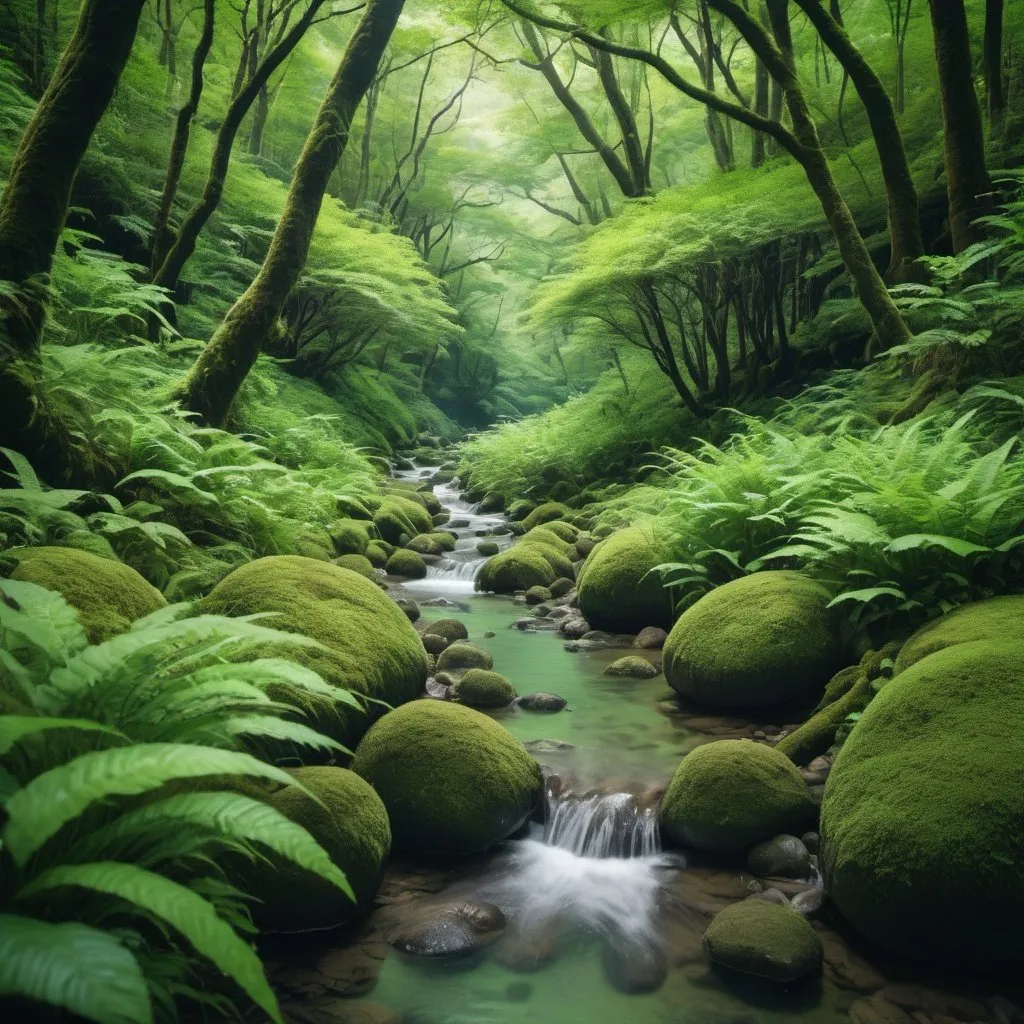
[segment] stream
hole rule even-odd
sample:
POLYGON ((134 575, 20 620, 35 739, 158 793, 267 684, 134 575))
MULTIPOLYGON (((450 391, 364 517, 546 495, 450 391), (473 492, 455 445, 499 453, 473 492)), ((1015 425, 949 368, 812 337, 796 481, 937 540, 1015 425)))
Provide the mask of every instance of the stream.
MULTIPOLYGON (((758 883, 738 868, 660 849, 655 808, 660 792, 684 754, 709 735, 753 735, 754 723, 681 715, 663 676, 644 681, 603 676, 606 665, 624 654, 622 647, 571 651, 560 633, 516 628, 533 610, 506 597, 473 593, 473 579, 484 560, 475 549, 481 533, 503 529, 503 516, 477 514, 450 485, 438 485, 434 492, 451 514, 458 540, 455 550, 428 567, 428 576, 399 588, 420 604, 424 621, 455 616, 468 627, 470 642, 492 652, 496 670, 509 677, 519 694, 547 690, 567 699, 569 708, 549 715, 511 707, 490 713, 536 755, 547 775, 544 816, 487 857, 465 865, 393 865, 378 901, 385 907, 354 937, 325 936, 292 948, 290 962, 304 964, 295 987, 303 994, 298 1021, 362 1024, 838 1024, 850 1021, 850 1005, 887 980, 835 930, 821 928, 827 958, 823 975, 787 988, 723 977, 708 966, 700 942, 709 915, 758 889, 758 883), (436 959, 399 953, 375 931, 374 918, 441 901, 482 900, 500 907, 509 923, 500 941, 461 959, 436 959), (361 970, 371 979, 353 988, 348 981, 361 970)), ((407 480, 429 479, 434 469, 399 472, 407 480)), ((789 882, 789 896, 814 884, 789 882)), ((488 536, 507 547, 510 536, 488 536)), ((661 653, 629 651, 658 660, 661 653)))

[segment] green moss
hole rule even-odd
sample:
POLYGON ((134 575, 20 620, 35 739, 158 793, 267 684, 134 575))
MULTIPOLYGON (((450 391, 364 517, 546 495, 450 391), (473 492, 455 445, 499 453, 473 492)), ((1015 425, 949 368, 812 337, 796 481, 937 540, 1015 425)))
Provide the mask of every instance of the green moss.
POLYGON ((366 556, 359 554, 347 554, 341 556, 334 560, 334 564, 346 569, 356 572, 360 575, 368 579, 376 581, 377 577, 372 563, 366 556))
POLYGON ((580 492, 578 486, 570 481, 564 480, 556 482, 550 489, 549 496, 552 502, 564 503, 577 496, 580 492))
POLYGON ((654 566, 670 560, 670 553, 662 547, 649 528, 631 527, 613 534, 594 548, 578 575, 580 608, 587 621, 597 628, 625 632, 636 632, 647 626, 670 627, 672 622, 672 602, 658 575, 650 572, 654 566))
POLYGON ((519 499, 511 504, 506 511, 506 515, 509 520, 515 522, 519 522, 523 520, 537 507, 535 503, 526 499, 519 499))
POLYGON ((552 591, 546 587, 535 586, 528 589, 525 595, 527 603, 531 605, 540 604, 552 600, 552 591))
POLYGON ((822 944, 815 930, 802 914, 790 907, 757 899, 747 899, 729 906, 718 913, 706 930, 703 941, 704 947, 711 960, 730 969, 780 982, 792 982, 819 969, 823 956, 822 944))
POLYGON ((335 865, 343 871, 356 897, 356 903, 333 885, 270 854, 270 864, 261 864, 248 873, 254 877, 249 891, 261 901, 253 913, 259 926, 270 931, 295 931, 325 928, 342 924, 368 909, 380 886, 391 845, 391 832, 386 808, 372 787, 356 773, 338 767, 305 767, 292 770, 292 774, 320 803, 295 787, 283 787, 268 797, 267 802, 293 821, 303 826, 330 856, 335 865))
POLYGON ((538 585, 549 586, 559 574, 553 569, 542 545, 527 545, 517 544, 506 551, 492 557, 480 568, 475 584, 476 590, 503 593, 511 593, 538 585))
POLYGON ((458 539, 455 534, 444 530, 436 530, 428 535, 435 539, 441 547, 442 551, 449 552, 454 550, 458 539))
POLYGON ((6 553, 7 558, 16 560, 17 564, 10 574, 12 579, 30 582, 58 592, 78 611, 80 620, 90 643, 97 644, 128 630, 134 621, 167 605, 163 596, 138 573, 127 565, 80 549, 46 546, 14 549, 6 553))
POLYGON ((489 670, 493 668, 493 658, 489 652, 468 643, 454 642, 439 656, 437 666, 438 671, 457 671, 475 668, 489 670))
POLYGON ((370 542, 367 547, 365 554, 366 557, 374 568, 384 568, 389 557, 389 551, 379 542, 370 542))
POLYGON ((536 528, 547 531, 554 534, 561 540, 570 545, 574 544, 577 540, 580 534, 579 529, 566 522, 556 520, 543 524, 536 528))
POLYGON ((386 571, 388 575, 402 576, 415 579, 424 578, 427 574, 427 567, 421 556, 414 551, 403 549, 397 549, 389 558, 386 563, 386 571))
POLYGON ((493 541, 482 541, 476 544, 476 550, 480 555, 488 557, 498 554, 501 551, 499 545, 493 541))
POLYGON ((417 854, 473 854, 487 849, 516 831, 529 816, 541 792, 540 768, 517 739, 487 716, 460 705, 421 699, 389 713, 376 723, 360 744, 352 768, 374 787, 388 809, 395 848, 417 854))
POLYGON ((381 536, 390 543, 399 544, 403 535, 411 537, 424 533, 429 533, 433 527, 431 515, 423 505, 409 497, 391 494, 383 499, 374 517, 374 522, 381 536))
POLYGON ((796 764, 805 765, 828 750, 835 740, 837 732, 851 713, 863 711, 872 698, 873 694, 870 678, 860 668, 846 692, 817 712, 808 720, 777 743, 775 749, 787 756, 796 764))
POLYGON ((555 502, 547 502, 538 506, 522 519, 523 527, 528 531, 539 525, 566 518, 570 511, 565 505, 555 502))
POLYGON ((630 655, 616 660, 605 668, 604 674, 609 676, 642 679, 651 679, 660 674, 658 668, 649 660, 638 655, 630 655))
POLYGON ((575 574, 575 569, 572 561, 568 553, 572 548, 554 534, 541 528, 535 528, 520 539, 516 546, 521 547, 527 546, 538 550, 555 573, 555 578, 566 577, 572 578, 575 574))
POLYGON ((487 708, 506 707, 518 695, 507 678, 499 673, 480 668, 473 668, 465 672, 453 688, 453 695, 460 704, 478 708, 487 708))
POLYGON ((1000 639, 1024 635, 1024 595, 998 597, 965 605, 929 623, 915 633, 902 648, 896 660, 895 671, 901 672, 935 651, 966 642, 987 639, 1000 639))
POLYGON ((683 759, 670 782, 660 809, 660 824, 664 835, 677 844, 726 853, 741 851, 756 842, 784 832, 800 833, 813 812, 812 802, 800 774, 788 758, 768 746, 744 740, 722 740, 699 746, 683 759))
MULTIPOLYGON (((264 622, 280 630, 302 634, 318 641, 323 647, 303 647, 281 644, 259 645, 246 651, 245 658, 279 656, 307 665, 332 684, 393 704, 401 704, 421 694, 428 672, 428 659, 417 634, 404 612, 373 583, 354 572, 329 564, 294 556, 273 556, 251 562, 230 573, 199 605, 201 612, 239 616, 273 611, 264 622)), ((330 735, 349 745, 368 728, 375 712, 339 709, 343 727, 330 735)))
POLYGON ((422 555, 440 555, 445 550, 437 536, 430 533, 416 535, 410 540, 406 546, 410 550, 422 555))
POLYGON ((468 628, 459 620, 452 618, 442 618, 429 623, 426 631, 443 637, 451 643, 469 638, 468 628))
POLYGON ((908 956, 941 959, 958 966, 965 962, 988 969, 1017 966, 1024 958, 1024 889, 1019 882, 1024 874, 1024 730, 1024 654, 1015 634, 1002 639, 965 642, 934 652, 897 675, 872 701, 840 751, 827 782, 822 810, 822 864, 830 896, 853 925, 884 947, 908 956))
POLYGON ((350 554, 365 555, 369 542, 368 523, 353 519, 345 519, 338 522, 330 529, 330 535, 334 550, 339 555, 346 555, 350 554))
POLYGON ((707 594, 684 612, 673 628, 664 647, 665 676, 676 691, 697 702, 717 707, 756 707, 773 705, 799 698, 819 696, 837 668, 842 654, 837 631, 826 608, 831 595, 823 586, 794 571, 760 572, 728 583, 707 594))

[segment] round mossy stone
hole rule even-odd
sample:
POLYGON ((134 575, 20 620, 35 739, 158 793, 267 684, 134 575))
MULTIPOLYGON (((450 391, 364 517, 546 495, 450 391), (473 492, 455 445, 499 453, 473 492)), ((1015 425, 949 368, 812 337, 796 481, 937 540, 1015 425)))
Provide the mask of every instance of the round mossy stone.
POLYGON ((317 766, 290 770, 295 779, 319 800, 320 804, 295 786, 284 786, 265 801, 308 831, 343 872, 356 898, 355 904, 344 892, 322 878, 270 853, 270 864, 251 869, 255 879, 252 894, 262 901, 253 912, 259 927, 272 931, 298 931, 331 927, 347 922, 369 908, 379 888, 391 846, 391 833, 387 810, 374 789, 356 773, 339 767, 317 766))
MULTIPOLYGON (((345 568, 296 556, 272 556, 253 561, 231 572, 199 605, 200 612, 236 616, 273 612, 262 623, 279 630, 303 635, 318 641, 321 646, 315 647, 278 643, 258 644, 245 650, 244 660, 260 657, 281 657, 309 667, 332 684, 397 706, 420 695, 428 674, 429 662, 419 637, 405 613, 375 583, 345 568)), ((329 735, 350 746, 372 723, 374 712, 338 706, 343 727, 329 735)))
POLYGON ((388 495, 382 500, 373 521, 381 536, 387 541, 394 544, 400 544, 403 535, 411 537, 424 533, 429 533, 433 527, 432 517, 423 504, 411 497, 412 491, 409 496, 388 495))
POLYGON ((613 534, 594 548, 578 574, 578 590, 580 607, 586 619, 596 628, 619 632, 636 632, 648 625, 670 626, 673 618, 672 602, 658 575, 650 572, 654 567, 670 560, 670 553, 660 545, 648 527, 630 527, 613 534))
POLYGON ((1024 594, 993 598, 968 604, 933 620, 913 634, 900 651, 895 662, 895 671, 899 673, 936 651, 962 643, 987 639, 998 640, 1016 637, 1020 643, 1024 638, 1024 594))
POLYGON ((580 534, 580 532, 578 528, 566 522, 556 520, 543 524, 537 528, 552 533, 565 543, 571 545, 575 544, 580 534))
POLYGON ((1014 638, 960 643, 924 657, 890 681, 867 707, 836 758, 825 789, 821 815, 821 861, 829 894, 838 908, 858 930, 889 950, 908 956, 997 969, 1024 963, 1024 761, 1024 651, 1014 638))
POLYGON ((433 633, 425 632, 420 636, 425 649, 429 654, 437 656, 451 643, 444 637, 433 633))
POLYGON ((133 569, 123 563, 76 548, 49 546, 12 549, 5 557, 16 560, 17 564, 10 574, 11 579, 32 583, 57 592, 78 612, 79 620, 90 644, 98 644, 128 630, 134 621, 159 609, 167 604, 162 594, 133 569))
POLYGON ((715 916, 705 932, 703 943, 709 958, 715 963, 736 971, 782 983, 793 982, 820 969, 823 957, 822 943, 814 929, 802 914, 788 906, 757 899, 749 899, 727 906, 715 916))
POLYGON ((348 570, 356 572, 360 575, 368 579, 373 580, 377 579, 373 564, 368 558, 363 555, 357 554, 347 554, 339 557, 334 560, 334 564, 348 570))
POLYGON ((449 552, 454 550, 457 542, 457 535, 449 531, 441 530, 437 530, 427 535, 435 540, 440 547, 442 552, 449 552))
POLYGON ((426 533, 417 535, 410 540, 407 545, 408 549, 422 555, 441 555, 444 549, 439 539, 434 534, 426 533))
POLYGON ((761 840, 783 833, 800 832, 815 810, 807 788, 797 769, 787 757, 768 746, 746 740, 721 740, 699 746, 683 759, 673 776, 661 805, 659 817, 662 833, 676 844, 725 853, 738 852, 761 840))
POLYGON ((609 676, 639 679, 652 679, 660 674, 659 669, 649 660, 638 655, 631 655, 616 660, 605 668, 604 674, 609 676))
POLYGON ((717 707, 757 707, 781 704, 794 699, 820 695, 841 663, 842 652, 837 630, 826 607, 831 597, 824 587, 799 573, 788 571, 761 572, 726 583, 707 594, 684 612, 672 629, 664 647, 664 666, 667 680, 676 691, 697 703, 717 707))
POLYGON ((364 556, 369 560, 373 568, 385 568, 390 553, 378 542, 369 542, 364 556))
POLYGON ((388 575, 402 576, 413 579, 421 579, 427 575, 427 566, 419 554, 411 550, 399 549, 390 556, 386 564, 385 569, 388 575))
POLYGON ((425 631, 444 637, 450 642, 469 639, 469 632, 464 623, 454 618, 440 618, 428 624, 425 631))
POLYGON ((564 519, 572 512, 565 505, 555 502, 548 502, 538 506, 522 519, 524 530, 529 531, 538 526, 556 520, 564 519))
POLYGON ((493 666, 493 658, 490 653, 468 643, 456 642, 447 647, 438 658, 437 669, 441 671, 458 671, 475 668, 490 670, 493 666))
POLYGON ((395 848, 419 854, 468 855, 484 851, 516 831, 530 815, 541 791, 540 768, 517 739, 485 715, 457 704, 422 699, 388 713, 365 735, 357 750, 352 768, 375 788, 389 812, 395 848))
POLYGON ((347 519, 338 521, 329 531, 336 555, 354 554, 361 555, 365 554, 369 541, 368 528, 369 524, 363 521, 351 519, 347 519))
POLYGON ((482 708, 504 707, 511 703, 518 695, 507 678, 496 672, 475 668, 465 672, 455 685, 453 695, 458 702, 471 707, 482 708))
POLYGON ((519 499, 511 504, 506 511, 506 516, 509 521, 514 522, 519 522, 523 520, 536 508, 536 504, 526 499, 519 499))
POLYGON ((519 590, 526 590, 533 586, 549 586, 559 574, 553 569, 542 545, 527 545, 517 544, 508 550, 490 558, 480 569, 475 582, 475 588, 479 591, 489 591, 499 593, 513 593, 519 590))
POLYGON ((527 590, 525 596, 527 604, 533 605, 540 604, 552 600, 552 591, 546 587, 534 586, 527 590))
POLYGON ((496 555, 500 552, 500 548, 497 542, 491 541, 482 541, 476 544, 476 549, 479 554, 486 557, 496 555))

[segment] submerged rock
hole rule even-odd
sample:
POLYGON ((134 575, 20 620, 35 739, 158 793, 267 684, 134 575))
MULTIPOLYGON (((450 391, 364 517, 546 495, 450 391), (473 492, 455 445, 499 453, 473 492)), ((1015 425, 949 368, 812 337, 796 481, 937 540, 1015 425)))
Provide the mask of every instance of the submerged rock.
POLYGON ((740 851, 758 841, 786 831, 799 829, 812 815, 813 804, 798 771, 786 757, 768 746, 746 740, 722 740, 700 745, 683 759, 672 778, 660 810, 660 821, 663 834, 676 843, 724 853, 740 851))
POLYGON ((668 965, 664 954, 660 948, 648 942, 632 940, 621 937, 614 939, 606 939, 603 945, 602 960, 605 976, 611 986, 622 992, 633 994, 653 992, 661 987, 667 975, 668 965))
POLYGON ((605 667, 604 674, 608 676, 632 678, 637 679, 650 679, 660 675, 660 670, 647 659, 639 656, 628 656, 617 660, 605 667))
POLYGON ((472 955, 498 939, 506 928, 506 918, 500 908, 490 902, 468 901, 461 903, 437 906, 432 904, 415 907, 405 912, 402 918, 384 930, 385 940, 400 951, 409 955, 428 958, 458 958, 472 955))
POLYGON ((541 791, 541 769, 518 740, 487 716, 460 705, 435 701, 416 701, 386 714, 365 736, 355 752, 353 770, 373 785, 389 811, 395 848, 419 854, 446 854, 467 855, 483 851, 516 831, 530 815, 541 791))
POLYGON ((782 834, 756 844, 747 852, 747 868, 755 875, 784 878, 803 879, 809 877, 811 869, 810 853, 800 839, 792 835, 782 834))
POLYGON ((527 710, 539 712, 556 712, 564 709, 567 705, 567 700, 555 694, 546 692, 536 692, 519 697, 516 702, 517 706, 527 710))
POLYGON ((715 707, 762 707, 820 694, 838 666, 841 656, 839 637, 827 607, 831 595, 823 586, 799 573, 788 571, 758 572, 719 586, 687 609, 673 627, 664 648, 664 668, 669 684, 679 693, 693 701, 715 707))
POLYGON ((752 899, 733 904, 715 916, 704 935, 704 947, 711 960, 717 964, 747 974, 782 983, 794 981, 820 970, 824 951, 819 937, 804 917, 793 909, 761 900, 752 899))

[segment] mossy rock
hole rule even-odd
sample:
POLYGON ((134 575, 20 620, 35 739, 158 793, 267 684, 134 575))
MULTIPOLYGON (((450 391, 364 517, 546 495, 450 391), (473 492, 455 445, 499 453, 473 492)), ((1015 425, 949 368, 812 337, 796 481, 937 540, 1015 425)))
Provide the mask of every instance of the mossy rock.
POLYGON ((438 537, 431 533, 417 535, 410 540, 407 545, 408 549, 422 555, 439 555, 443 553, 444 549, 438 537))
POLYGON ((575 589, 576 584, 573 579, 566 577, 560 577, 553 582, 549 589, 553 598, 558 598, 566 596, 575 589))
POLYGON ((660 808, 660 824, 665 837, 680 845, 724 853, 738 852, 761 840, 783 833, 801 834, 804 825, 813 814, 813 804, 804 781, 793 763, 781 753, 765 745, 745 740, 721 740, 699 746, 683 759, 672 778, 660 808))
POLYGON ((578 528, 566 522, 556 520, 543 524, 536 528, 552 533, 568 545, 574 545, 579 537, 580 532, 578 528))
POLYGON ((478 507, 478 511, 483 514, 499 513, 503 511, 505 506, 505 496, 499 492, 491 491, 485 494, 478 507))
POLYGON ((899 673, 936 651, 966 642, 989 639, 1024 638, 1024 594, 993 598, 968 604, 933 620, 913 634, 900 650, 894 670, 899 673))
POLYGON ((535 586, 527 590, 525 596, 527 604, 532 605, 542 604, 552 599, 552 594, 551 590, 545 587, 535 586))
POLYGON ((334 564, 346 569, 353 571, 366 578, 376 582, 377 576, 372 563, 366 556, 358 554, 345 554, 334 560, 334 564))
POLYGON ((604 674, 609 676, 639 679, 650 679, 659 675, 660 671, 650 660, 638 655, 631 655, 616 660, 605 668, 604 674))
POLYGON ((421 636, 421 640, 426 651, 430 654, 435 656, 440 655, 443 651, 451 643, 445 637, 429 632, 424 632, 421 636))
POLYGON ((476 549, 479 554, 486 557, 497 555, 500 551, 500 546, 495 541, 482 541, 476 544, 476 549))
POLYGON ((250 892, 261 902, 254 907, 255 922, 264 930, 285 932, 326 928, 343 924, 369 909, 380 885, 391 846, 391 832, 386 808, 374 789, 356 773, 339 767, 316 766, 293 769, 291 773, 320 803, 293 786, 280 788, 266 799, 267 803, 307 830, 344 873, 357 902, 323 879, 269 853, 270 864, 261 864, 246 872, 253 877, 250 892))
POLYGON ((565 503, 578 496, 580 492, 579 488, 575 483, 565 480, 561 480, 552 485, 549 491, 549 497, 552 502, 561 503, 565 503))
POLYGON ((1024 962, 1024 828, 1024 685, 1024 653, 1018 640, 1019 633, 1001 639, 965 642, 936 651, 900 673, 879 692, 858 721, 836 759, 826 785, 821 815, 822 865, 829 894, 841 912, 858 930, 889 950, 907 956, 990 969, 1011 968, 1024 962))
POLYGON ((327 529, 317 524, 308 524, 292 540, 288 553, 323 561, 329 561, 335 557, 335 547, 327 529))
POLYGON ((417 552, 405 549, 398 549, 387 560, 385 568, 388 575, 401 576, 413 579, 420 579, 427 576, 427 566, 423 559, 417 552))
POLYGON ((516 546, 535 548, 545 559, 555 573, 555 578, 566 577, 572 578, 575 574, 575 569, 568 553, 571 547, 550 532, 538 528, 524 535, 516 546))
POLYGON ((542 545, 528 545, 516 544, 512 548, 492 557, 481 567, 475 582, 475 588, 479 591, 490 591, 500 593, 513 593, 520 590, 527 590, 533 586, 549 586, 559 574, 552 567, 542 545))
POLYGON ((4 557, 17 563, 10 573, 10 578, 35 584, 60 593, 76 611, 90 643, 97 644, 128 630, 134 621, 164 607, 167 603, 162 594, 133 569, 122 563, 77 548, 43 546, 12 549, 4 557))
POLYGON ((440 618, 426 625, 425 631, 444 637, 451 643, 461 640, 468 640, 469 634, 468 630, 464 623, 454 618, 440 618))
POLYGON ((824 587, 798 572, 774 571, 753 574, 719 586, 686 610, 674 626, 663 649, 666 678, 675 691, 698 703, 715 707, 758 707, 776 705, 797 699, 819 697, 841 662, 842 652, 838 631, 827 608, 831 596, 824 587))
POLYGON ((509 521, 515 522, 519 522, 523 520, 537 507, 535 502, 525 499, 519 499, 511 504, 506 511, 506 516, 509 521))
POLYGON ((449 552, 455 549, 458 538, 454 533, 442 530, 436 530, 428 535, 436 541, 440 545, 442 552, 449 552))
POLYGON ((433 530, 432 516, 423 505, 412 498, 391 493, 383 499, 379 508, 374 517, 374 523, 383 539, 393 544, 400 545, 403 534, 411 537, 433 530))
POLYGON ((388 713, 367 733, 356 752, 353 769, 372 785, 388 809, 395 848, 415 854, 470 855, 486 850, 518 830, 530 815, 541 793, 541 769, 517 739, 485 715, 457 704, 422 699, 388 713))
MULTIPOLYGON (((427 655, 406 614, 377 585, 348 569, 295 556, 272 556, 253 561, 229 573, 199 605, 200 612, 236 616, 270 612, 264 623, 273 628, 310 637, 323 646, 309 647, 280 643, 260 644, 245 650, 245 661, 257 657, 281 657, 308 666, 332 684, 397 706, 420 695, 429 670, 427 655)), ((351 746, 373 721, 374 704, 365 711, 342 707, 339 712, 343 726, 330 735, 351 746)))
POLYGON ((561 503, 555 502, 547 502, 538 506, 522 519, 523 527, 527 532, 540 525, 556 520, 565 519, 571 510, 561 503))
POLYGON ((438 658, 437 669, 441 671, 461 671, 475 668, 489 670, 493 668, 493 658, 489 652, 468 643, 455 642, 445 649, 438 658))
POLYGON ((350 554, 365 555, 369 542, 368 523, 353 519, 345 519, 336 523, 329 531, 335 553, 340 556, 350 554))
POLYGON ((384 568, 390 555, 389 551, 379 542, 373 541, 368 544, 365 554, 366 557, 374 568, 384 568))
POLYGON ((465 672, 453 687, 453 696, 460 704, 477 708, 491 708, 504 707, 511 703, 518 695, 507 678, 499 673, 480 668, 473 668, 465 672))
POLYGON ((587 620, 596 628, 620 632, 634 633, 647 626, 671 627, 673 615, 671 598, 657 574, 651 573, 654 566, 670 561, 671 555, 657 540, 650 529, 645 527, 630 527, 613 534, 595 547, 577 575, 580 607, 587 620))
POLYGON ((803 915, 791 907, 758 899, 747 899, 729 906, 717 914, 705 932, 703 944, 708 956, 714 963, 742 973, 782 983, 793 982, 820 969, 823 957, 822 943, 814 929, 803 915))

